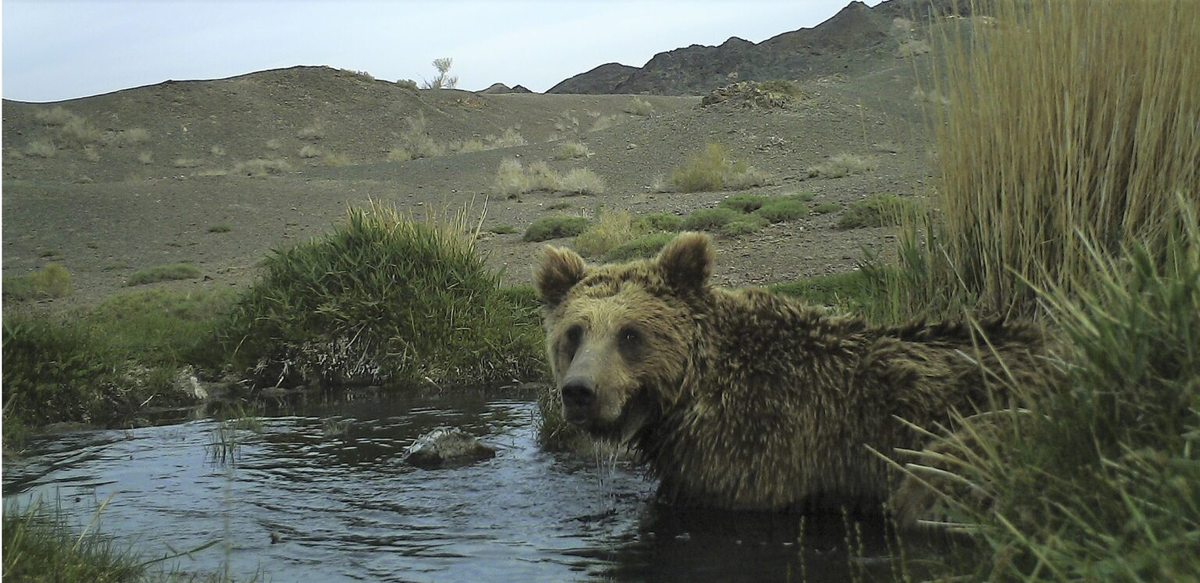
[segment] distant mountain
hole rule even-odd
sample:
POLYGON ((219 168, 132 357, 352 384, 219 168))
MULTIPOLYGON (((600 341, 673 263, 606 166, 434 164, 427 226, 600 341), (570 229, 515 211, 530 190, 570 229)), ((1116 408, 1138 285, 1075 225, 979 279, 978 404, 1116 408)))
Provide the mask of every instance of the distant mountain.
POLYGON ((532 91, 525 87, 519 84, 512 87, 509 87, 503 83, 495 83, 490 86, 477 92, 483 94, 500 94, 523 93, 532 93, 532 91))
MULTIPOLYGON (((781 34, 757 44, 734 36, 718 46, 693 45, 657 54, 641 68, 614 63, 609 63, 565 80, 550 89, 546 93, 607 94, 614 93, 681 95, 698 95, 736 80, 798 79, 841 72, 863 62, 872 62, 895 53, 898 30, 892 25, 895 18, 926 19, 930 9, 930 0, 889 0, 872 8, 859 1, 852 2, 832 17, 813 28, 805 28, 781 34)), ((948 11, 952 0, 936 0, 937 10, 948 11)))

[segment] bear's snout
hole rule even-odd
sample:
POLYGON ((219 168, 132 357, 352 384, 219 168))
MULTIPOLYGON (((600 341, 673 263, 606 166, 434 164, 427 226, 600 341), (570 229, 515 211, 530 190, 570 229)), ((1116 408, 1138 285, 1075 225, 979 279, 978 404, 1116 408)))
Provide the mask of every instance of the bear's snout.
POLYGON ((591 416, 593 408, 597 398, 593 383, 587 379, 577 378, 567 379, 561 389, 562 400, 564 409, 564 415, 569 422, 578 425, 585 423, 591 416))

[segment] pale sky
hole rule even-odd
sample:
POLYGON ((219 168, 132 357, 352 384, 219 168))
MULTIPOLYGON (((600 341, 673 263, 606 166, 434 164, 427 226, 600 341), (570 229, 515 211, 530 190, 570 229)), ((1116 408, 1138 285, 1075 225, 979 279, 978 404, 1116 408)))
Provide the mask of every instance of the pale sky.
POLYGON ((692 44, 717 45, 734 35, 756 43, 781 33, 818 24, 840 10, 850 0, 703 0, 695 2, 607 0, 572 1, 536 0, 516 1, 396 0, 388 1, 270 0, 3 0, 3 80, 0 91, 5 99, 44 102, 82 97, 166 81, 223 78, 261 70, 299 65, 322 65, 367 72, 381 79, 411 78, 419 82, 435 75, 432 59, 451 56, 460 89, 479 90, 497 81, 542 92, 564 79, 610 61, 640 67, 656 53, 692 44))

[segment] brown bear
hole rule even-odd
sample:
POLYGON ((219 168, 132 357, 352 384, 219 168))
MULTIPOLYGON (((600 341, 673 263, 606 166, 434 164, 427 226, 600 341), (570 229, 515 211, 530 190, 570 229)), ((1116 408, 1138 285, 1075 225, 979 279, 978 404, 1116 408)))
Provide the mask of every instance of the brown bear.
POLYGON ((911 427, 948 426, 953 409, 965 414, 989 405, 989 385, 1000 386, 987 371, 1006 370, 1016 383, 1044 383, 1044 337, 1033 325, 989 321, 980 327, 989 344, 978 350, 971 326, 950 323, 893 327, 872 327, 859 318, 833 316, 820 309, 758 289, 727 290, 709 285, 714 256, 708 236, 685 232, 668 244, 655 259, 608 265, 588 265, 569 249, 545 247, 535 279, 543 305, 549 359, 565 418, 593 436, 628 445, 661 479, 659 493, 669 501, 728 509, 801 511, 846 508, 877 512, 890 496, 902 517, 918 516, 932 497, 907 485, 889 488, 888 464, 868 448, 891 455, 898 449, 919 450, 929 438, 911 427), (904 491, 908 501, 891 495, 904 491))

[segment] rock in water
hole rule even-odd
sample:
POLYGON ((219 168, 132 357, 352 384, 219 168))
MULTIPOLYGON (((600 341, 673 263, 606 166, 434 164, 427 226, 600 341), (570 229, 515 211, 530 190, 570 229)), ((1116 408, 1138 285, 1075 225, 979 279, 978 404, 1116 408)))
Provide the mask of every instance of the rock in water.
POLYGON ((405 450, 404 459, 407 463, 425 469, 434 469, 465 465, 494 457, 495 449, 479 441, 473 436, 457 428, 439 427, 420 437, 405 450))

